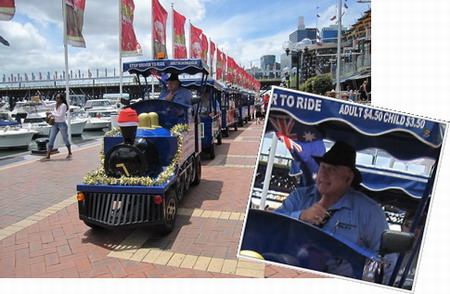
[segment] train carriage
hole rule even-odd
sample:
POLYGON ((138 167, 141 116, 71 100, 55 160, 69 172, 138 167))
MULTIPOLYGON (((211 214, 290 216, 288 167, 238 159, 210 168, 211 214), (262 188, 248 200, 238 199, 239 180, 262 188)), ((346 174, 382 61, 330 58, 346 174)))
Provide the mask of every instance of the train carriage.
POLYGON ((221 130, 222 120, 220 105, 221 94, 223 90, 223 86, 213 79, 208 78, 204 83, 199 79, 182 79, 181 82, 182 86, 190 89, 196 91, 199 99, 198 108, 200 119, 201 134, 202 146, 202 150, 209 155, 211 159, 215 159, 215 140, 219 146, 222 142, 222 134, 221 130))
MULTIPOLYGON (((106 134, 103 141, 102 158, 102 167, 87 174, 81 184, 77 185, 79 214, 80 219, 93 228, 102 227, 107 229, 154 226, 163 234, 169 233, 174 229, 178 205, 191 185, 199 185, 201 178, 201 163, 200 154, 202 150, 200 123, 198 107, 165 100, 144 100, 130 105, 120 112, 118 122, 121 130, 117 128, 106 134), (125 120, 130 116, 130 121, 125 120)), ((124 71, 141 76, 147 77, 153 74, 162 75, 168 73, 202 74, 200 80, 205 82, 208 72, 201 60, 189 59, 187 60, 153 60, 138 62, 124 63, 124 71)))
POLYGON ((247 105, 247 99, 248 95, 244 90, 240 90, 236 93, 235 100, 235 106, 238 110, 238 125, 239 127, 243 127, 245 122, 246 123, 250 120, 249 113, 249 109, 247 105))
MULTIPOLYGON (((384 232, 378 254, 360 247, 334 234, 304 222, 273 213, 265 209, 265 197, 272 194, 272 204, 280 196, 286 197, 288 190, 279 188, 287 183, 291 186, 290 191, 297 186, 306 185, 304 179, 292 182, 287 182, 288 175, 271 177, 265 188, 256 175, 250 206, 241 242, 241 256, 250 256, 279 263, 329 273, 333 273, 328 266, 328 260, 339 260, 350 265, 349 270, 344 276, 409 289, 413 287, 417 258, 420 250, 431 197, 446 127, 443 123, 377 108, 337 100, 274 86, 266 131, 271 132, 281 132, 280 127, 285 126, 290 136, 295 133, 307 134, 310 142, 321 139, 328 148, 336 141, 346 141, 357 150, 357 166, 362 174, 362 191, 383 206, 390 229, 384 232), (385 257, 396 253, 395 262, 389 276, 383 277, 385 257)), ((309 174, 306 166, 302 165, 303 170, 299 173, 304 177, 309 174)), ((264 169, 271 164, 269 159, 264 164, 264 169)))
POLYGON ((236 132, 238 130, 239 118, 239 111, 235 103, 236 98, 238 94, 238 90, 230 87, 224 89, 222 93, 221 101, 222 123, 222 131, 225 137, 229 137, 229 130, 232 126, 236 132))

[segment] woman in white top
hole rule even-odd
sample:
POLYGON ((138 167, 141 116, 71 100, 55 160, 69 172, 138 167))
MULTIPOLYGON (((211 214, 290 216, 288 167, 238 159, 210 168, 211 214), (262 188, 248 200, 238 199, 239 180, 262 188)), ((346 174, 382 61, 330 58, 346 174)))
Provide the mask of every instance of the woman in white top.
POLYGON ((67 111, 68 107, 67 101, 63 94, 59 93, 56 96, 56 103, 55 107, 51 113, 51 114, 55 119, 55 121, 51 128, 49 141, 47 145, 47 152, 46 157, 42 158, 41 161, 46 161, 50 160, 51 151, 53 149, 56 137, 59 131, 61 131, 61 134, 68 150, 68 154, 66 158, 69 159, 72 157, 71 147, 70 142, 68 136, 68 126, 66 122, 66 117, 65 115, 67 111))

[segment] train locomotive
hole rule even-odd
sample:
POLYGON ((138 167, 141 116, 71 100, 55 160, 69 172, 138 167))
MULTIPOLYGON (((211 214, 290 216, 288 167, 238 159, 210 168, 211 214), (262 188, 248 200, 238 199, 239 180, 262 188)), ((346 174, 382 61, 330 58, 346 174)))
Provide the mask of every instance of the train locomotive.
MULTIPOLYGON (((199 185, 201 178, 201 162, 200 155, 202 148, 200 133, 200 122, 197 107, 170 101, 157 99, 153 100, 144 100, 130 105, 119 112, 118 123, 121 129, 115 128, 104 136, 102 154, 102 166, 86 175, 82 184, 77 185, 79 216, 87 225, 93 228, 103 227, 108 229, 144 227, 153 226, 162 234, 169 234, 174 228, 179 203, 191 185, 199 185)), ((175 68, 168 71, 178 73, 175 68)))

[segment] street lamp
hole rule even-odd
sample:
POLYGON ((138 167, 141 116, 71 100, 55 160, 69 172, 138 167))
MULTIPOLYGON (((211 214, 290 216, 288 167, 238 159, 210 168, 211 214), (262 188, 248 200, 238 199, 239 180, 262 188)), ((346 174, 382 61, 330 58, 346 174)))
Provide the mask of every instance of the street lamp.
POLYGON ((286 68, 283 68, 282 72, 284 76, 284 78, 283 78, 286 82, 287 88, 290 88, 290 79, 289 81, 290 77, 290 71, 288 67, 284 67, 286 68))
POLYGON ((301 63, 300 60, 302 57, 302 51, 303 51, 307 52, 308 48, 312 43, 311 39, 306 38, 301 41, 296 43, 294 43, 290 41, 286 41, 282 44, 282 48, 285 50, 288 57, 290 52, 292 57, 291 61, 295 61, 296 65, 296 89, 299 90, 299 71, 301 63), (295 51, 295 55, 293 54, 295 51))

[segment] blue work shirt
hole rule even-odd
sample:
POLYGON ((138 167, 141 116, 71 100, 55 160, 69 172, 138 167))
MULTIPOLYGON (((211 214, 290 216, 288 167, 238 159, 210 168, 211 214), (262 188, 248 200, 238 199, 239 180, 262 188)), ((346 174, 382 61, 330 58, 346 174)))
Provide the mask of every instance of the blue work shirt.
MULTIPOLYGON (((355 244, 365 249, 378 254, 380 246, 382 233, 389 228, 386 219, 385 213, 377 202, 357 190, 349 189, 340 200, 337 201, 329 210, 334 212, 328 221, 323 225, 322 229, 334 235, 338 235, 355 244)), ((285 199, 282 206, 273 211, 299 220, 302 211, 310 207, 321 199, 321 197, 315 185, 307 187, 301 187, 291 192, 288 198, 285 199)), ((392 272, 396 258, 395 254, 386 255, 385 282, 392 272)), ((349 275, 352 274, 342 272, 342 266, 340 270, 336 269, 336 274, 349 275)))
MULTIPOLYGON (((180 87, 176 89, 174 97, 173 97, 172 101, 188 105, 192 105, 192 92, 186 88, 180 87)), ((165 97, 169 94, 169 90, 165 87, 160 94, 159 99, 165 99, 165 97)))

